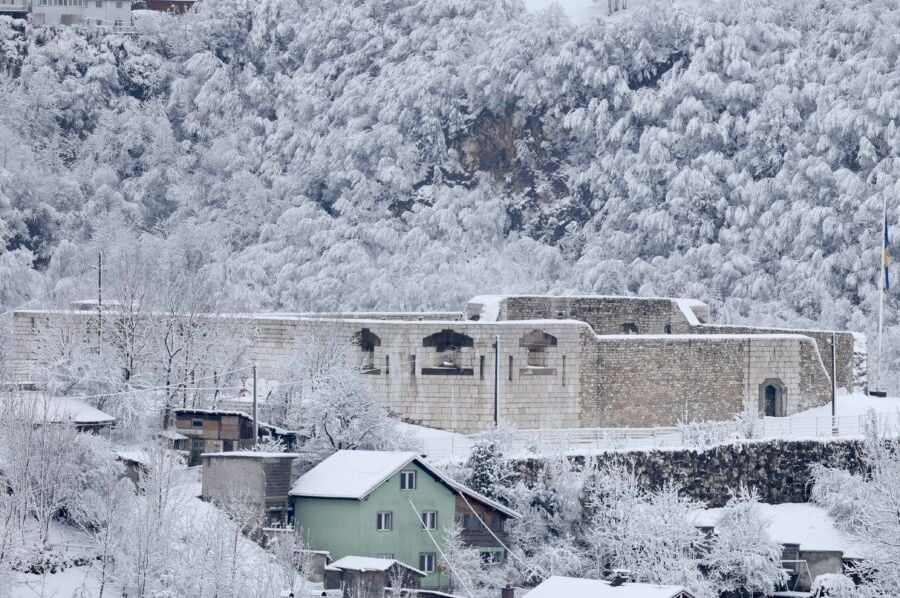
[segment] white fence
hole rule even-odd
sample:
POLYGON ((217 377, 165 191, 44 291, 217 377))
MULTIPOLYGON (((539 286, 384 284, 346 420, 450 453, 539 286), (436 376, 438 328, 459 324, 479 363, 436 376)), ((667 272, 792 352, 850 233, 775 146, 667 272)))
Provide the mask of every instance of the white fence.
MULTIPOLYGON (((781 418, 762 418, 746 424, 735 422, 713 422, 677 427, 643 428, 588 428, 503 431, 490 435, 499 442, 506 456, 523 457, 548 454, 585 455, 614 451, 661 449, 703 448, 725 443, 769 439, 783 439, 790 440, 859 437, 864 434, 867 418, 864 414, 833 417, 829 416, 797 416, 781 418)), ((422 440, 423 448, 430 459, 438 461, 454 461, 466 459, 473 445, 489 435, 478 434, 466 436, 431 437, 422 440)), ((900 431, 900 413, 883 413, 878 415, 880 424, 892 435, 900 431)))

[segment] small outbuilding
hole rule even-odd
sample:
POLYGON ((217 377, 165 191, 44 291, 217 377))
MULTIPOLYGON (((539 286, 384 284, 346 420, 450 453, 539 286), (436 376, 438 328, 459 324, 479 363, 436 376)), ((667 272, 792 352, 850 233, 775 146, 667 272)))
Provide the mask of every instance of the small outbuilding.
POLYGON ((81 399, 64 397, 46 399, 47 419, 52 423, 72 423, 79 432, 87 432, 101 434, 107 434, 115 424, 115 417, 91 406, 81 399))
POLYGON ((291 474, 293 463, 299 455, 295 453, 279 453, 243 451, 202 454, 202 498, 214 503, 237 500, 258 506, 265 525, 288 525, 292 520, 292 511, 289 495, 291 487, 291 474))
POLYGON ((616 583, 602 580, 586 579, 557 576, 552 576, 525 595, 525 598, 695 598, 688 590, 680 586, 639 583, 616 583))
POLYGON ((346 556, 325 567, 325 589, 340 589, 344 598, 383 598, 386 589, 419 589, 422 578, 426 576, 424 572, 392 559, 352 556, 346 556))

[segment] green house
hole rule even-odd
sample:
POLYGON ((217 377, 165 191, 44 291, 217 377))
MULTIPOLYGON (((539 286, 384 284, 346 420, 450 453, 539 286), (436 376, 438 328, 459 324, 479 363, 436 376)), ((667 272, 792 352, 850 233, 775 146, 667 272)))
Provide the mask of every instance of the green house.
POLYGON ((441 561, 445 530, 456 523, 462 527, 461 538, 466 545, 478 550, 485 562, 502 562, 506 557, 506 521, 520 517, 516 512, 450 479, 413 452, 363 451, 338 451, 299 478, 290 491, 296 528, 314 550, 328 550, 335 559, 351 556, 374 557, 396 560, 427 574, 420 584, 424 588, 446 588, 451 580, 441 561))

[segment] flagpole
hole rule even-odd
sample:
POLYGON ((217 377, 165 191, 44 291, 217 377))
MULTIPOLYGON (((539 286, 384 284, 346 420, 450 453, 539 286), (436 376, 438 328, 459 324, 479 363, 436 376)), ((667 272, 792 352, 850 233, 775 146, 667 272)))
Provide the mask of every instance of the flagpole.
POLYGON ((884 259, 886 248, 886 199, 887 195, 883 192, 883 203, 882 234, 881 236, 882 244, 880 278, 879 291, 880 289, 879 306, 879 324, 878 347, 877 380, 877 385, 882 386, 882 347, 883 325, 884 292, 885 282, 885 273, 886 265, 884 259))

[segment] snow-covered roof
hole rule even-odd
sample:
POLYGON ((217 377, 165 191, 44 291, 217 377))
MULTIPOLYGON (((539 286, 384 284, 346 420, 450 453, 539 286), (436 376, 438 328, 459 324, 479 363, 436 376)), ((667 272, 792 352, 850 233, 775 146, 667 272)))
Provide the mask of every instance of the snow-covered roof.
POLYGON ((689 591, 680 586, 646 584, 642 583, 624 583, 615 587, 606 581, 601 580, 585 579, 557 576, 552 576, 526 594, 524 598, 675 598, 683 595, 690 596, 689 591))
POLYGON ((160 432, 159 436, 171 440, 185 440, 189 438, 173 429, 169 428, 170 429, 165 429, 160 432))
POLYGON ((415 452, 383 451, 357 451, 341 450, 330 456, 297 480, 290 492, 291 496, 318 498, 341 498, 362 500, 388 479, 410 463, 414 462, 434 476, 451 489, 516 519, 521 518, 518 513, 493 500, 482 495, 451 479, 430 465, 415 452))
POLYGON ((201 457, 216 457, 239 458, 271 459, 274 458, 298 458, 300 455, 296 453, 276 452, 250 451, 229 451, 225 452, 203 453, 202 452, 201 457))
POLYGON ((326 566, 326 570, 337 571, 357 571, 361 572, 374 571, 379 571, 384 572, 396 565, 400 566, 423 577, 428 575, 424 572, 394 559, 390 559, 356 556, 346 556, 326 566))
POLYGON ((111 424, 115 422, 115 418, 111 415, 89 405, 85 402, 76 398, 51 398, 47 400, 48 417, 53 421, 71 421, 78 425, 105 424, 111 424))
MULTIPOLYGON (((762 503, 758 505, 760 515, 765 520, 769 537, 782 544, 798 544, 801 550, 824 550, 842 551, 845 557, 865 557, 868 550, 836 527, 833 520, 825 509, 811 503, 788 503, 773 505, 762 503)), ((699 510, 694 519, 695 524, 701 526, 715 526, 722 512, 721 508, 699 510)))
POLYGON ((505 297, 501 295, 480 295, 468 300, 472 304, 481 305, 479 321, 486 322, 495 322, 498 320, 501 304, 505 297))
POLYGON ((810 340, 808 336, 799 333, 797 334, 629 334, 595 335, 599 341, 620 340, 642 341, 650 340, 666 340, 670 341, 711 342, 733 340, 810 340))
POLYGON ((150 463, 150 456, 144 450, 121 450, 115 452, 116 457, 123 461, 134 462, 143 465, 150 463))

